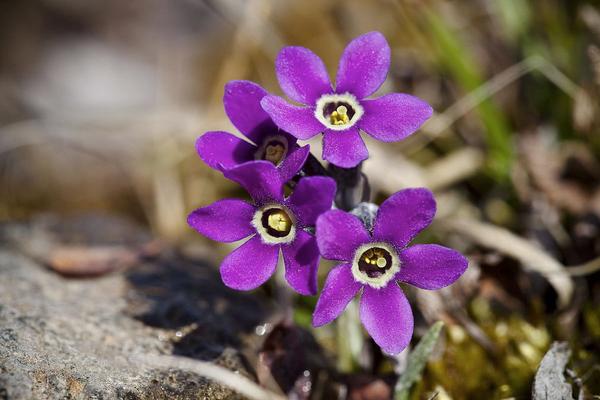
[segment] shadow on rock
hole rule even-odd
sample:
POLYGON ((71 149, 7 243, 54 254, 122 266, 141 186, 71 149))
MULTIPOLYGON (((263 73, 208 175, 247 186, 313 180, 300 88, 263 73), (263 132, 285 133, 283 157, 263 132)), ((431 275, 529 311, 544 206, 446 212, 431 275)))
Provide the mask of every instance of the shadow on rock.
POLYGON ((128 311, 137 319, 152 327, 175 330, 174 347, 173 353, 203 360, 212 360, 220 356, 225 348, 230 347, 241 350, 240 335, 251 331, 267 317, 267 310, 261 298, 255 294, 236 292, 225 287, 222 283, 218 272, 207 263, 194 262, 178 257, 143 264, 127 272, 127 279, 134 289, 128 295, 128 311))

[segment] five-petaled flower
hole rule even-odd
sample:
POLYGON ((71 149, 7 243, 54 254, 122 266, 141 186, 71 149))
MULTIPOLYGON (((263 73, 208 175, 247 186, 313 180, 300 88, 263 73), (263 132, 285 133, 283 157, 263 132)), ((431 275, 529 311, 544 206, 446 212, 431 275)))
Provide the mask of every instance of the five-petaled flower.
POLYGON ((457 251, 435 244, 423 244, 407 247, 410 241, 421 231, 430 224, 435 214, 436 204, 431 192, 426 189, 418 188, 399 191, 383 202, 377 212, 372 233, 368 232, 360 220, 354 215, 337 210, 331 210, 319 216, 316 226, 317 241, 321 255, 325 258, 344 262, 330 270, 313 316, 313 326, 321 326, 337 318, 362 287, 363 291, 360 304, 360 318, 367 331, 379 346, 387 353, 396 354, 407 346, 413 334, 413 317, 411 308, 397 281, 404 282, 423 289, 439 289, 452 283, 461 276, 467 267, 468 261, 457 251))
POLYGON ((308 139, 323 131, 323 158, 337 166, 347 168, 354 167, 368 157, 368 151, 360 135, 360 129, 379 141, 389 142, 401 140, 413 133, 432 115, 432 108, 419 98, 405 94, 393 93, 374 99, 365 99, 376 91, 384 82, 390 65, 390 48, 385 38, 378 32, 371 32, 354 39, 345 49, 338 66, 335 91, 333 90, 323 61, 311 51, 305 48, 292 46, 283 48, 276 59, 276 73, 282 90, 289 98, 307 106, 298 106, 287 103, 283 98, 271 95, 265 96, 261 102, 263 108, 280 128, 300 139, 308 139))
POLYGON ((234 126, 253 143, 241 139, 227 132, 218 131, 205 133, 197 139, 196 148, 199 155, 210 167, 217 169, 228 169, 245 162, 256 160, 267 160, 277 166, 284 181, 290 180, 304 164, 309 153, 309 146, 299 147, 295 137, 279 129, 261 107, 260 101, 268 94, 262 87, 253 82, 240 80, 227 83, 223 100, 226 113, 234 126))
POLYGON ((313 295, 317 290, 317 273, 319 254, 314 236, 304 229, 314 225, 318 216, 331 208, 335 192, 335 182, 329 177, 307 177, 300 179, 293 192, 288 198, 284 198, 284 182, 278 169, 270 161, 249 161, 224 171, 224 175, 244 187, 253 199, 254 205, 238 199, 224 199, 194 211, 188 216, 188 224, 202 234, 214 240, 222 242, 233 242, 251 236, 248 240, 226 257, 221 264, 220 270, 223 281, 228 287, 239 290, 249 290, 257 288, 272 276, 275 271, 281 250, 285 267, 285 276, 290 286, 300 294, 313 295))

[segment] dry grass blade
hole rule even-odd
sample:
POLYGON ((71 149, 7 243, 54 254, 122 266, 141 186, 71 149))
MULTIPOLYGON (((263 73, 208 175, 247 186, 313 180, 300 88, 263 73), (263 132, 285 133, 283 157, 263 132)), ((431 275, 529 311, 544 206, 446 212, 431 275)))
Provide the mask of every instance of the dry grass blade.
MULTIPOLYGON (((242 77, 246 75, 251 64, 249 61, 252 56, 253 47, 264 51, 274 58, 277 52, 284 44, 277 29, 273 25, 269 16, 272 11, 270 2, 262 0, 252 0, 245 3, 242 13, 237 3, 231 3, 232 7, 228 7, 226 2, 215 4, 220 10, 236 22, 236 28, 228 56, 224 59, 219 73, 214 82, 211 99, 221 99, 224 84, 235 77, 242 77)), ((219 112, 221 108, 220 102, 214 104, 214 112, 219 112)))
POLYGON ((422 130, 432 139, 447 129, 459 119, 472 110, 484 101, 521 77, 535 69, 538 66, 531 62, 534 56, 533 56, 509 67, 495 76, 479 87, 457 101, 442 113, 434 116, 423 126, 422 130))
POLYGON ((574 288, 574 284, 571 278, 567 273, 564 266, 545 252, 528 241, 504 229, 494 225, 470 219, 448 219, 438 222, 440 227, 460 234, 467 237, 475 243, 493 249, 518 260, 526 267, 539 273, 547 279, 557 292, 560 306, 564 308, 570 301, 574 288))
POLYGON ((583 276, 592 274, 600 271, 600 257, 599 257, 580 265, 570 267, 565 271, 571 276, 583 276))
POLYGON ((215 381, 236 391, 247 398, 255 400, 285 400, 285 398, 261 387, 257 384, 244 377, 237 374, 225 368, 212 363, 200 361, 178 356, 140 354, 132 357, 132 362, 157 368, 164 369, 169 368, 185 370, 202 376, 215 381))
MULTIPOLYGON (((538 71, 568 95, 575 99, 578 93, 581 95, 581 88, 571 80, 555 66, 539 55, 533 55, 511 66, 494 76, 483 84, 460 99, 450 106, 442 113, 434 115, 422 128, 422 132, 427 135, 427 139, 411 150, 413 153, 421 149, 429 142, 445 131, 458 120, 489 98, 520 78, 534 71, 538 71)), ((590 102, 589 98, 585 98, 586 102, 590 102)))
POLYGON ((590 5, 585 4, 579 9, 579 13, 581 18, 585 25, 599 37, 600 37, 600 14, 596 8, 590 5))
POLYGON ((365 164, 365 173, 370 177, 370 182, 373 187, 388 193, 392 193, 404 187, 427 187, 434 191, 441 190, 470 177, 475 174, 482 168, 484 161, 484 154, 479 150, 472 148, 466 148, 455 151, 427 166, 422 167, 398 154, 379 143, 369 140, 369 149, 371 156, 365 164))
POLYGON ((370 156, 368 160, 364 163, 364 172, 369 178, 372 187, 383 192, 392 193, 404 187, 418 187, 426 185, 423 168, 399 154, 383 145, 369 140, 368 144, 370 156))
POLYGON ((592 63, 593 71, 594 71, 595 83, 600 86, 600 49, 592 44, 588 49, 588 55, 592 63))
POLYGON ((483 152, 474 148, 467 147, 453 152, 427 166, 425 172, 424 170, 426 186, 433 190, 439 190, 450 186, 464 179, 466 179, 476 174, 484 166, 485 158, 483 152))

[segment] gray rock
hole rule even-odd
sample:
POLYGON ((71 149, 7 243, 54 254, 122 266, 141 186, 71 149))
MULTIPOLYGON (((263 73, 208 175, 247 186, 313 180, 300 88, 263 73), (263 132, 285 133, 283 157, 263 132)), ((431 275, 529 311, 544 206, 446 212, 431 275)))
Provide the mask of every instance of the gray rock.
POLYGON ((221 399, 240 398, 230 389, 213 383, 199 376, 183 371, 154 368, 133 363, 129 357, 138 354, 176 354, 207 361, 212 361, 253 379, 253 374, 242 354, 256 327, 265 317, 264 307, 256 297, 230 291, 223 287, 216 272, 207 265, 170 257, 141 263, 132 269, 93 279, 74 280, 61 277, 10 246, 0 247, 0 399, 221 399))
POLYGON ((573 400, 572 388, 570 384, 566 381, 564 373, 571 354, 571 352, 566 342, 554 342, 543 358, 536 373, 532 390, 532 398, 535 400, 573 400))

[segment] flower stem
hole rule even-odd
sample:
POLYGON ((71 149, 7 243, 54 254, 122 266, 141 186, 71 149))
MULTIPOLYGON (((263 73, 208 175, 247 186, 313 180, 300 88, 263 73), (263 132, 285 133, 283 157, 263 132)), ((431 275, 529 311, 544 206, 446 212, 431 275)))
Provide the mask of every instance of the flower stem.
POLYGON ((359 315, 357 300, 355 299, 349 303, 344 313, 338 319, 336 325, 336 329, 338 349, 338 370, 345 372, 352 372, 357 366, 361 365, 360 358, 364 343, 364 335, 361 326, 359 315))
POLYGON ((318 159, 311 153, 310 153, 303 167, 302 172, 307 176, 330 176, 329 172, 325 169, 318 159))
POLYGON ((335 202, 337 207, 343 210, 348 211, 356 207, 359 203, 368 201, 370 197, 370 186, 366 175, 362 173, 362 163, 352 168, 344 168, 338 167, 332 164, 328 165, 328 173, 335 179, 337 186, 337 190, 335 202))
POLYGON ((294 307, 293 309, 294 299, 294 293, 285 280, 285 270, 281 255, 278 261, 278 265, 276 270, 274 282, 275 282, 275 297, 278 304, 283 313, 283 319, 285 323, 293 323, 294 307))

